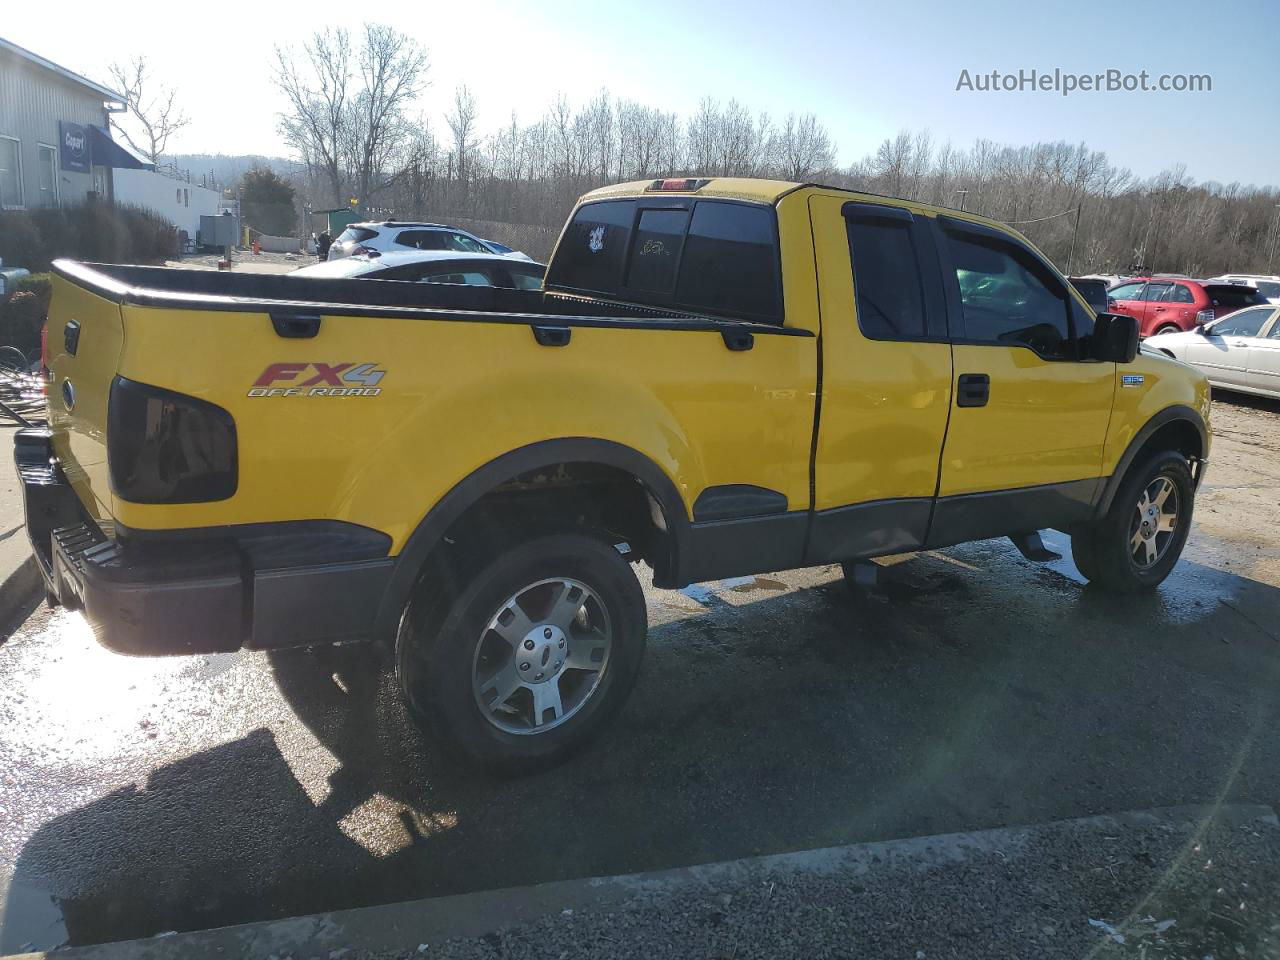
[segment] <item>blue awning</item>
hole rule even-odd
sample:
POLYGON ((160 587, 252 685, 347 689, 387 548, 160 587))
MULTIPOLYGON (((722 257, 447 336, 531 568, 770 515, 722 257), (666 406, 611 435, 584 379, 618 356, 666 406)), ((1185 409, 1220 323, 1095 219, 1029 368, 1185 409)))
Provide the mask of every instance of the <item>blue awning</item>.
POLYGON ((115 142, 108 131, 96 125, 89 125, 92 163, 97 166, 103 166, 118 169, 129 169, 154 170, 155 165, 123 144, 115 142))

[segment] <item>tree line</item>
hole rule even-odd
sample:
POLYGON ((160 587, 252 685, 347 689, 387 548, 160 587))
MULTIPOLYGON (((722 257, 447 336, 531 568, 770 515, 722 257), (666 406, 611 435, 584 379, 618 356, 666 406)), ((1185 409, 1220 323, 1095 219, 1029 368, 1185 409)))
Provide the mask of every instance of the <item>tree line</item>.
POLYGON ((409 219, 484 221, 528 226, 532 254, 544 257, 574 199, 594 187, 618 181, 673 176, 755 176, 821 183, 963 209, 1015 224, 1065 271, 1118 273, 1143 269, 1204 275, 1228 271, 1274 273, 1280 241, 1280 189, 1194 181, 1180 165, 1144 179, 1111 162, 1103 151, 1064 142, 1011 145, 980 139, 965 147, 935 142, 928 131, 902 131, 850 165, 840 167, 830 132, 812 112, 775 118, 734 101, 703 100, 688 117, 601 91, 577 107, 562 96, 533 122, 522 122, 513 114, 497 122, 487 117, 466 85, 458 86, 439 128, 414 112, 428 80, 428 53, 412 38, 384 25, 368 24, 354 34, 344 28, 321 29, 299 48, 277 48, 274 80, 289 104, 280 121, 280 133, 305 165, 298 193, 316 209, 355 202, 364 214, 409 219))

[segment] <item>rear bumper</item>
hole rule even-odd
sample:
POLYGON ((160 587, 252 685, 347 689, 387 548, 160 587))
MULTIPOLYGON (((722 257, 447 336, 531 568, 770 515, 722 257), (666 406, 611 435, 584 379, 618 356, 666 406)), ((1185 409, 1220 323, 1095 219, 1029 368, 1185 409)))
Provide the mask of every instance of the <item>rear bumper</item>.
POLYGON ((361 641, 371 638, 375 616, 395 563, 386 554, 390 540, 376 531, 334 522, 289 522, 151 534, 121 530, 109 537, 85 512, 54 457, 47 428, 18 431, 14 456, 24 492, 28 533, 48 590, 59 602, 84 611, 100 642, 115 651, 145 655, 185 654, 361 641))

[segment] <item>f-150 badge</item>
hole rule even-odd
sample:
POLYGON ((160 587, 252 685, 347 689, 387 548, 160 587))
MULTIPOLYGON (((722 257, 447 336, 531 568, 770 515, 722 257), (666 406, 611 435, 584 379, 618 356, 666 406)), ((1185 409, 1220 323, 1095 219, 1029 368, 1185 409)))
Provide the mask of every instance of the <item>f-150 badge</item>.
POLYGON ((380 383, 385 374, 376 363, 344 362, 334 363, 312 362, 281 362, 268 365, 249 390, 248 397, 368 397, 380 395, 380 383))

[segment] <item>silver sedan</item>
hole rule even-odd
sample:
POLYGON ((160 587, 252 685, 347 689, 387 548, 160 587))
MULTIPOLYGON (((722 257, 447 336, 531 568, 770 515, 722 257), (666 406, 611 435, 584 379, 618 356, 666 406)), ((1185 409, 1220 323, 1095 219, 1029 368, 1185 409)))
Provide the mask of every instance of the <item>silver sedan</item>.
POLYGON ((1143 349, 1152 349, 1196 367, 1204 373, 1214 387, 1280 398, 1280 307, 1269 305, 1242 309, 1210 324, 1190 331, 1155 335, 1143 341, 1143 349))

